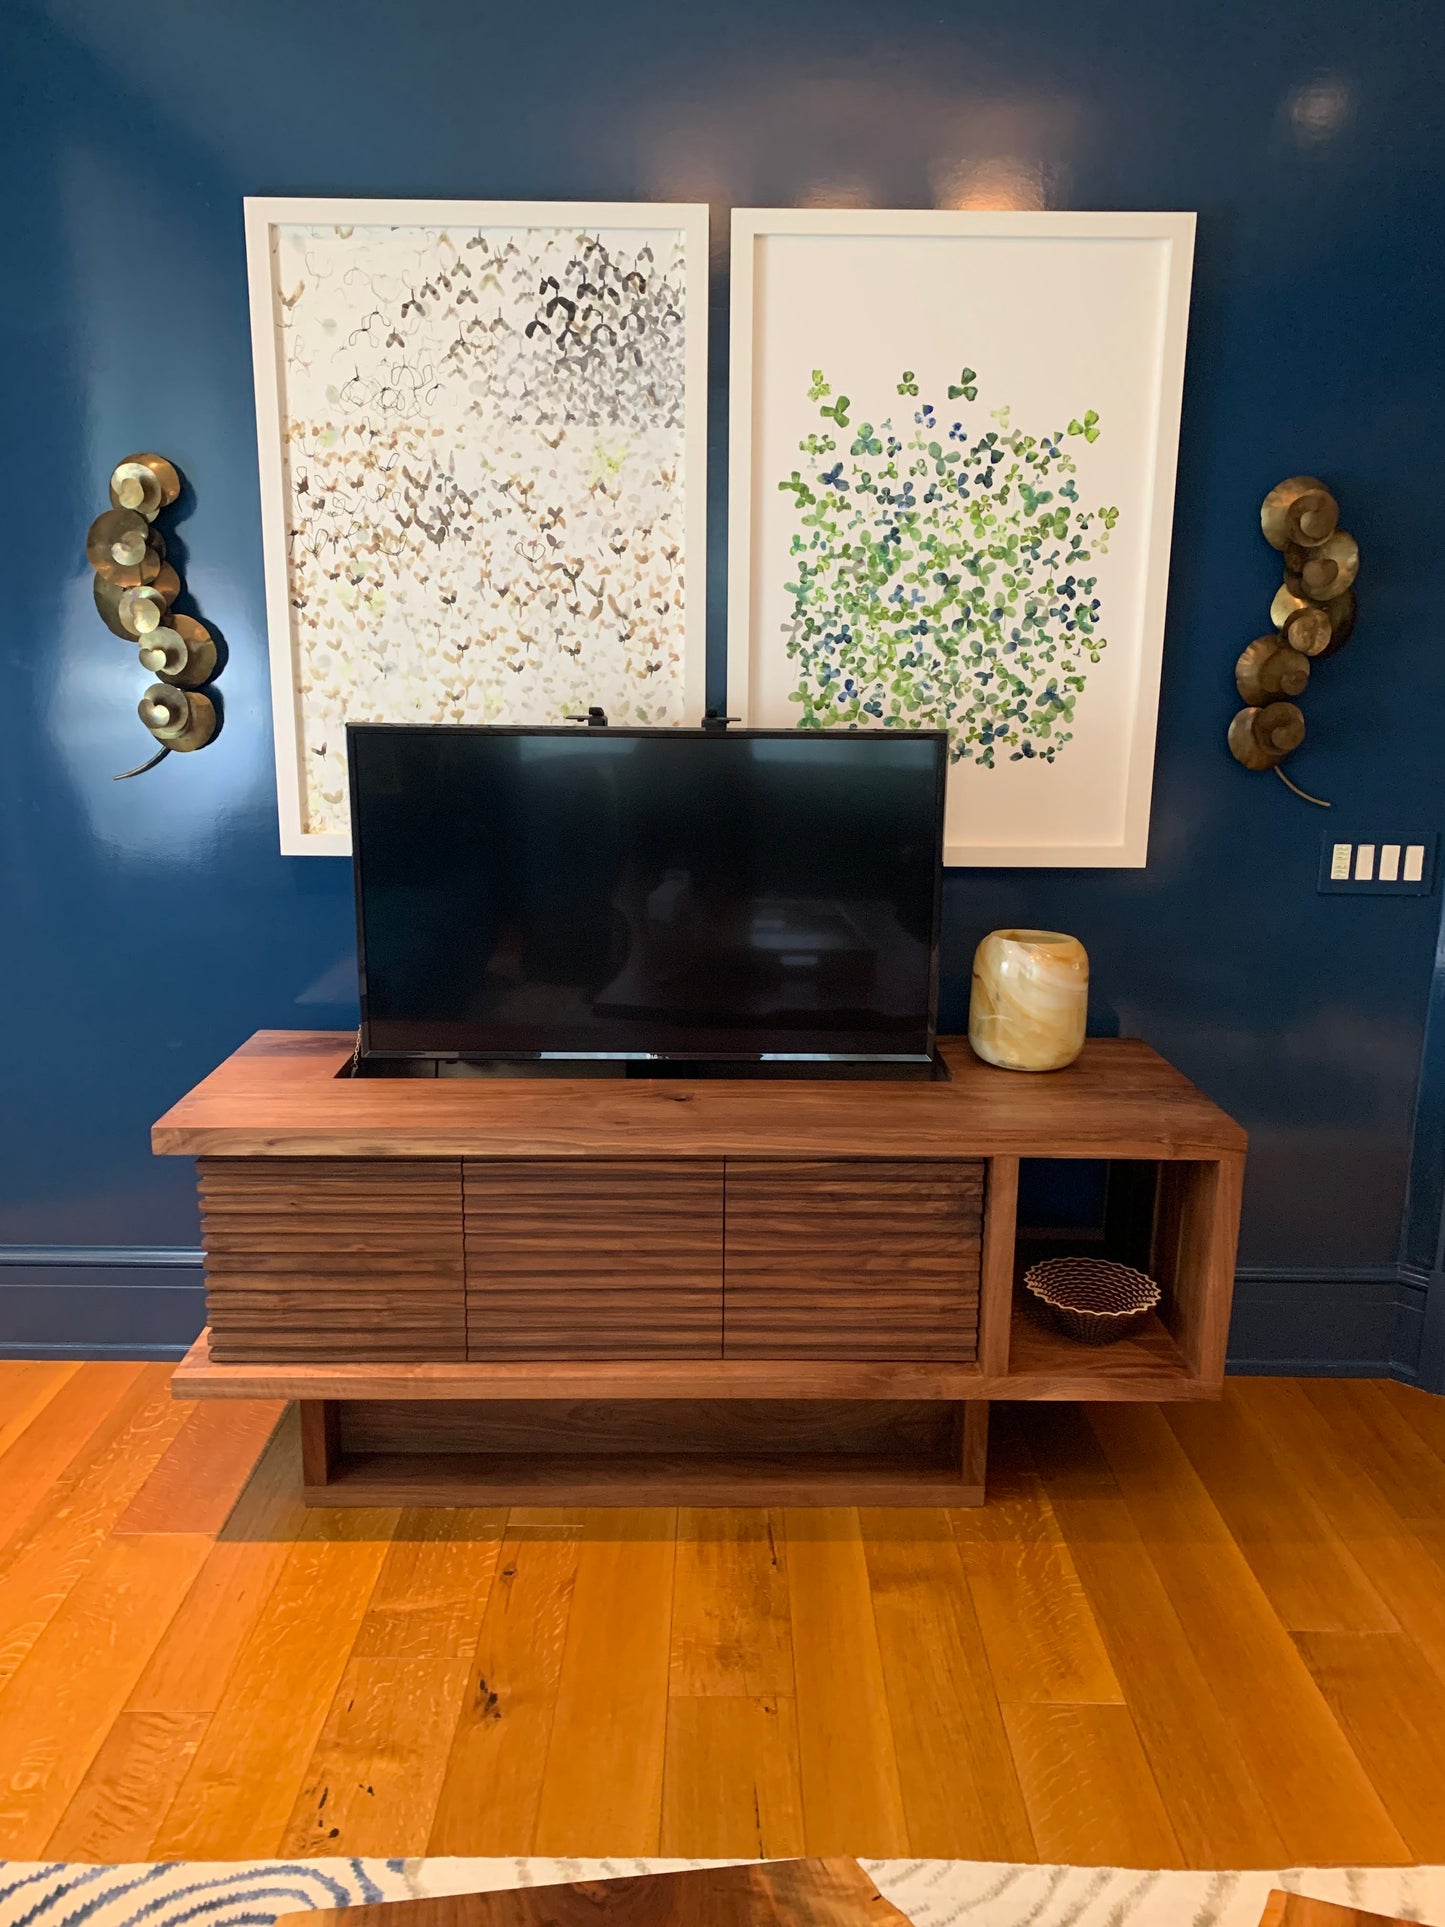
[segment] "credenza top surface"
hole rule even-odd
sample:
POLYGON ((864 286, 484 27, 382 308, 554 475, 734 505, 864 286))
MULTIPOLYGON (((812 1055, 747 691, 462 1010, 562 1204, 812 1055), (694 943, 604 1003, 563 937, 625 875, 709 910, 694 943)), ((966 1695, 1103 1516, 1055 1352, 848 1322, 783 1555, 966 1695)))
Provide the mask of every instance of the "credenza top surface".
POLYGON ((350 1079, 339 1076, 355 1045, 352 1032, 260 1031, 167 1112, 153 1127, 152 1148, 160 1154, 217 1156, 480 1157, 965 1157, 998 1156, 1205 1159, 1242 1153, 1247 1139, 1242 1128, 1143 1041, 1090 1039, 1077 1063, 1062 1071, 1035 1075, 998 1070, 977 1059, 964 1038, 939 1039, 952 1079, 933 1083, 554 1079, 350 1079))

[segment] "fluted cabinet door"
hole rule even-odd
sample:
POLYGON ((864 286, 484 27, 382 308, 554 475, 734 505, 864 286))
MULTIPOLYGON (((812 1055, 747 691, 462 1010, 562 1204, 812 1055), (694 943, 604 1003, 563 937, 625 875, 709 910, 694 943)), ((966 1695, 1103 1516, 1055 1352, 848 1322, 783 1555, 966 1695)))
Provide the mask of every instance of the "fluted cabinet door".
POLYGON ((725 1357, 882 1360, 925 1359, 972 1362, 977 1354, 984 1168, 982 1160, 726 1160, 725 1357))
POLYGON ((464 1164, 468 1355, 472 1360, 718 1358, 722 1349, 723 1255, 723 1169, 721 1160, 588 1159, 477 1160, 464 1164))
POLYGON ((198 1161, 211 1356, 219 1363, 324 1362, 447 1362, 465 1359, 461 1165, 458 1160, 223 1158, 198 1161))

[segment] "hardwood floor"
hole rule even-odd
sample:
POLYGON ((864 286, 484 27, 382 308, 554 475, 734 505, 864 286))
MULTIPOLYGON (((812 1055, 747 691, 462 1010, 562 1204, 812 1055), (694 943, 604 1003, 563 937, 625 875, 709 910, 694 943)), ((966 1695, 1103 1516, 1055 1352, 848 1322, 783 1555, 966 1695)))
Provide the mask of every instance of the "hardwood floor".
POLYGON ((981 1510, 311 1512, 300 1507, 297 1420, 279 1405, 173 1404, 163 1365, 0 1363, 0 1857, 96 1859, 419 1853, 742 1856, 837 1852, 1212 1867, 1445 1859, 1445 1402, 1384 1382, 1233 1380, 1221 1405, 994 1407, 989 1504, 981 1510))

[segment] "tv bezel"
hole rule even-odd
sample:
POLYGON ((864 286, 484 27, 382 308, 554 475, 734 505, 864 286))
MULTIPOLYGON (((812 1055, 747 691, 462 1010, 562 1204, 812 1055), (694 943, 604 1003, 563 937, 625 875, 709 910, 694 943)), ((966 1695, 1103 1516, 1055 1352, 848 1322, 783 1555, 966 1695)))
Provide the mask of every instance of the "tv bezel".
POLYGON ((590 725, 346 723, 346 735, 359 998, 357 1061, 376 1063, 609 1065, 688 1063, 711 1065, 774 1064, 785 1070, 789 1064, 925 1065, 935 1062, 943 892, 944 810, 948 765, 948 731, 928 728, 807 730, 755 727, 604 725, 608 737, 683 737, 701 741, 718 739, 791 740, 814 735, 861 737, 870 740, 895 740, 903 734, 939 743, 935 822, 936 830, 925 1051, 921 1053, 875 1052, 823 1053, 816 1052, 550 1051, 373 1050, 370 1041, 360 839, 357 833, 356 759, 351 745, 357 735, 389 733, 575 737, 586 734, 590 725))

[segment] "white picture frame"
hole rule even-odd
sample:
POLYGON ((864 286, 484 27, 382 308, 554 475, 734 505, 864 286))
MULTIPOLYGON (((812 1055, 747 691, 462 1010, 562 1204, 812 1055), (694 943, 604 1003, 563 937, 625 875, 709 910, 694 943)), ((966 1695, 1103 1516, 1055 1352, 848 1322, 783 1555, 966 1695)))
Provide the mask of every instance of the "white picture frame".
POLYGON ((945 862, 980 867, 1142 867, 1146 862, 1195 223, 1194 214, 735 209, 731 224, 728 707, 756 727, 843 716, 833 680, 849 661, 864 667, 845 688, 846 704, 916 702, 913 721, 948 721, 958 760, 951 763, 945 862), (1070 500, 1036 489, 1025 514, 1017 484, 994 518, 1023 517, 1009 537, 1035 571, 1019 589, 977 589, 1009 609, 962 608, 976 578, 942 569, 937 604, 924 598, 922 662, 882 690, 903 656, 882 613, 889 567, 885 522, 915 458, 931 493, 939 463, 970 463, 998 415, 1005 450, 992 469, 951 469, 929 524, 914 496, 908 530, 944 528, 943 549, 1003 576, 1016 566, 947 540, 971 513, 946 493, 969 478, 1000 491, 1006 471, 1035 460, 1070 500), (1047 612, 1065 580, 1037 557, 1070 559, 1080 529, 1092 587, 1083 615, 1075 603, 1055 622, 1047 612), (987 654, 1024 647, 1004 665, 1016 713, 999 719, 1005 685, 987 654), (1041 513, 1070 517, 1067 534, 1035 540, 1041 513), (848 432, 830 432, 828 396, 847 401, 848 432), (898 481, 881 480, 894 441, 903 449, 898 481), (1087 507, 1095 468, 1111 500, 1087 507), (1066 615, 1095 624, 1082 641, 1066 615), (1028 293, 1062 283, 1071 298, 1028 293), (962 650, 985 652, 965 674, 962 650), (804 529, 805 508, 822 520, 804 529))
MULTIPOLYGON (((615 237, 614 285, 621 285, 622 247, 676 237, 670 258, 684 294, 680 317, 675 302, 649 324, 667 336, 669 381, 677 371, 676 327, 681 326, 682 423, 652 410, 656 431, 641 428, 631 444, 646 485, 641 500, 663 514, 637 522, 639 531, 664 526, 663 560, 648 554, 649 583, 665 568, 670 571, 668 593, 637 621, 644 626, 656 614, 656 634, 637 650, 665 660, 663 680, 640 684, 635 663, 615 670, 618 687, 643 687, 645 705, 677 712, 647 716, 650 721, 697 721, 705 701, 707 451, 708 208, 705 204, 400 200, 249 197, 244 208, 254 368, 270 669, 281 851, 290 855, 349 855, 351 843, 344 804, 336 805, 337 728, 325 731, 329 802, 315 806, 314 763, 306 763, 309 697, 303 695, 290 536, 297 523, 288 464, 287 351, 283 344, 295 282, 284 282, 282 255, 299 230, 350 230, 348 241, 359 231, 419 230, 438 239, 463 230, 516 233, 544 248, 546 236, 615 237), (683 496, 680 516, 671 512, 678 482, 683 496), (664 431, 677 442, 675 480, 672 441, 661 442, 664 431)), ((625 479, 632 456, 621 430, 595 457, 625 479)), ((344 648, 357 647, 363 624, 338 639, 342 657, 326 656, 345 690, 344 648)), ((497 714, 498 721, 551 721, 552 714, 497 714)), ((347 699, 331 688, 327 698, 332 723, 347 699)), ((445 716, 422 714, 416 720, 489 720, 485 715, 445 716)), ((332 236, 325 235, 327 269, 338 265, 332 236)), ((395 715, 377 717, 363 703, 361 720, 399 720, 395 715)), ((396 335, 396 316, 374 325, 396 335)), ((640 576, 623 587, 624 599, 640 586, 640 576)), ((478 450, 488 426, 479 411, 478 450)), ((425 590, 416 589, 417 609, 425 610, 425 590)), ((646 596, 639 592, 628 605, 640 609, 646 596)), ((581 474, 579 450, 571 474, 581 474)), ((641 547, 628 550, 628 568, 641 547)), ((358 345, 375 347, 369 335, 358 345)))

